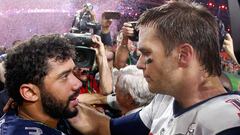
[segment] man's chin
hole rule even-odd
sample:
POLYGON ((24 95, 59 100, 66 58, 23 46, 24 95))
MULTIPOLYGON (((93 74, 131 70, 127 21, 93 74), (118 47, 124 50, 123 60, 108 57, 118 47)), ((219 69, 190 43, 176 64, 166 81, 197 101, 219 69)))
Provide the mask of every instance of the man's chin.
POLYGON ((156 88, 155 88, 150 85, 149 86, 149 91, 152 93, 157 93, 157 92, 156 88))
POLYGON ((158 91, 154 89, 150 89, 148 90, 152 93, 158 93, 158 91))

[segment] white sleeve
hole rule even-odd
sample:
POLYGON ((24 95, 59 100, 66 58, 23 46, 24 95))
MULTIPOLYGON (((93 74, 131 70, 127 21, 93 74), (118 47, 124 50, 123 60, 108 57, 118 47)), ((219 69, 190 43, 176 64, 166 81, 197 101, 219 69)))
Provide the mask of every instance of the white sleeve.
POLYGON ((163 95, 157 94, 154 98, 150 104, 143 108, 140 112, 140 117, 143 122, 145 125, 146 126, 150 129, 152 124, 153 119, 155 115, 156 111, 153 110, 155 110, 159 107, 157 105, 161 104, 157 102, 161 101, 164 97, 163 95))

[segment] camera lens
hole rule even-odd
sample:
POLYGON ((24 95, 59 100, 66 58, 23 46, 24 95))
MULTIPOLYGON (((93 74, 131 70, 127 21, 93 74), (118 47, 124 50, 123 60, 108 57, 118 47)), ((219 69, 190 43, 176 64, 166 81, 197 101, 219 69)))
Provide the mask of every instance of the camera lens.
POLYGON ((95 50, 93 50, 93 49, 81 46, 77 46, 75 47, 76 53, 76 57, 74 61, 78 68, 79 67, 85 67, 87 68, 92 67, 95 59, 95 50))

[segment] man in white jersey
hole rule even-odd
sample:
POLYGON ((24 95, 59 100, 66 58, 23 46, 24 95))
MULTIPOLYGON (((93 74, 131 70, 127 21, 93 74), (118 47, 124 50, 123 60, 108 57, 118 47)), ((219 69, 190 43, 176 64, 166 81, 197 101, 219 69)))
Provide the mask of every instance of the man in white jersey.
POLYGON ((78 106, 80 110, 77 118, 71 120, 71 123, 82 132, 85 134, 112 135, 186 135, 235 135, 240 134, 240 96, 236 93, 227 93, 219 79, 221 73, 219 52, 218 33, 217 24, 214 17, 204 8, 200 5, 195 3, 177 2, 171 2, 149 10, 142 14, 138 21, 139 33, 139 48, 141 55, 137 64, 138 68, 142 69, 145 77, 149 85, 150 91, 155 93, 159 93, 152 102, 152 103, 141 111, 132 115, 118 119, 110 119, 95 113, 90 109, 83 105, 78 106), (165 94, 171 96, 164 96, 159 94, 165 94))

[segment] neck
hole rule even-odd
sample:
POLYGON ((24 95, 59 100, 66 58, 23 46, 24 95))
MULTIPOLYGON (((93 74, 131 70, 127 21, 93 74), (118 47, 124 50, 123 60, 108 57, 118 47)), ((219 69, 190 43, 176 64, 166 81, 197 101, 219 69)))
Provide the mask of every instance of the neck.
POLYGON ((130 110, 123 115, 126 115, 131 114, 137 112, 141 110, 144 106, 140 106, 142 107, 133 108, 135 109, 130 110))
POLYGON ((105 34, 110 32, 110 31, 109 27, 103 27, 102 25, 102 33, 105 34))
POLYGON ((129 112, 137 108, 139 108, 139 106, 133 105, 126 107, 121 109, 122 116, 123 115, 125 115, 129 112))
POLYGON ((59 120, 57 119, 55 119, 51 117, 45 113, 41 110, 36 107, 37 106, 30 104, 32 103, 23 103, 23 105, 18 107, 18 116, 24 119, 28 120, 32 120, 40 122, 48 126, 48 127, 55 128, 57 127, 57 124, 59 120), (34 110, 36 111, 33 111, 34 110))
POLYGON ((188 82, 188 86, 187 84, 185 88, 184 86, 183 89, 179 91, 181 93, 177 93, 175 96, 175 99, 179 102, 182 107, 185 108, 189 107, 195 104, 208 99, 215 96, 222 94, 227 92, 222 85, 219 79, 219 77, 205 77, 207 78, 202 78, 198 80, 198 83, 194 83, 188 82))

